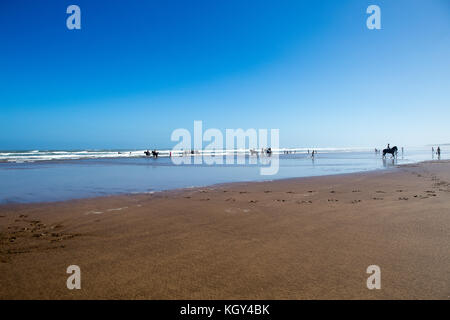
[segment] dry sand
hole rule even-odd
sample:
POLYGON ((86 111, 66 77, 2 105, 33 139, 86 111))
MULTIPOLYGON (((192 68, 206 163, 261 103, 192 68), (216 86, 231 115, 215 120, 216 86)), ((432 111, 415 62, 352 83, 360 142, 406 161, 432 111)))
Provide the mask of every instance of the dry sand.
POLYGON ((120 196, 42 204, 0 206, 0 299, 278 299, 450 299, 450 162, 442 161, 403 166, 392 170, 333 176, 284 180, 259 183, 242 183, 142 195, 120 196), (73 263, 81 268, 82 290, 67 290, 66 285, 66 268, 73 263), (368 290, 366 286, 366 267, 376 264, 381 268, 381 290, 368 290))

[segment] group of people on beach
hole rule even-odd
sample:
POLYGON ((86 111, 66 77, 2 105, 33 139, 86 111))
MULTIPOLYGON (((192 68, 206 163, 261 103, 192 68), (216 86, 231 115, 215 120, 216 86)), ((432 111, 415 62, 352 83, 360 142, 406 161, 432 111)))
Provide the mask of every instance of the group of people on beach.
MULTIPOLYGON (((147 157, 152 156, 157 159, 159 152, 155 149, 151 151, 147 150, 143 152, 147 157)), ((441 152, 441 149, 439 145, 436 150, 433 146, 432 149, 432 154, 434 157, 435 153, 440 159, 441 152)), ((272 152, 271 148, 262 148, 261 150, 261 154, 264 155, 270 155, 273 153, 272 152)), ((196 150, 189 150, 191 151, 186 151, 182 154, 186 155, 190 154, 193 155, 198 154, 200 153, 196 150)), ((253 155, 258 154, 258 151, 251 149, 249 154, 253 155)), ((312 149, 311 156, 313 158, 317 155, 317 151, 312 149)), ((380 149, 374 148, 375 154, 379 154, 381 151, 380 149)), ((297 153, 294 151, 284 151, 284 154, 297 153)), ((387 150, 391 150, 390 145, 388 142, 387 146, 387 150)), ((401 150, 402 154, 404 153, 404 149, 402 146, 401 150)), ((310 154, 310 150, 308 148, 307 153, 310 154)), ((172 156, 172 152, 170 152, 170 156, 172 156)), ((121 152, 118 153, 121 154, 121 152)))
POLYGON ((151 155, 155 158, 157 158, 159 154, 158 150, 157 152, 156 149, 152 150, 151 152, 147 149, 148 150, 144 151, 144 153, 146 156, 150 156, 151 155))
MULTIPOLYGON (((152 156, 155 158, 157 158, 160 152, 159 152, 155 149, 151 151, 147 149, 144 153, 146 157, 152 156)), ((191 155, 196 155, 200 154, 198 150, 192 150, 194 149, 190 150, 185 150, 183 153, 184 156, 191 155)), ((262 156, 263 155, 267 155, 269 156, 272 154, 272 150, 269 146, 269 148, 262 148, 260 152, 262 156)), ((311 154, 309 149, 308 148, 307 153, 312 155, 310 156, 313 158, 317 155, 317 151, 316 150, 312 150, 311 154)), ((258 151, 254 150, 255 149, 250 149, 250 155, 258 155, 258 151)), ((296 153, 296 151, 289 150, 285 150, 283 154, 289 154, 296 153)), ((170 152, 169 156, 171 157, 172 156, 172 152, 170 152)))
MULTIPOLYGON (((394 149, 396 154, 397 152, 397 148, 395 145, 392 149, 390 146, 390 143, 388 143, 386 149, 383 150, 383 152, 387 150, 391 150, 394 149)), ((381 153, 381 150, 376 148, 374 150, 375 154, 377 154, 381 153)), ((403 156, 404 153, 404 147, 401 147, 401 152, 403 156)))
MULTIPOLYGON (((432 156, 434 157, 435 153, 440 159, 441 151, 441 149, 439 145, 436 150, 433 146, 432 149, 432 156)), ((374 148, 375 154, 379 154, 381 151, 379 149, 375 148, 375 150, 374 148)), ((387 150, 391 150, 389 142, 387 145, 387 150)), ((402 146, 401 150, 402 154, 404 153, 404 149, 402 146)))
POLYGON ((435 153, 440 159, 441 151, 440 146, 438 146, 436 150, 436 154, 435 151, 434 147, 432 147, 432 155, 434 156, 435 153))

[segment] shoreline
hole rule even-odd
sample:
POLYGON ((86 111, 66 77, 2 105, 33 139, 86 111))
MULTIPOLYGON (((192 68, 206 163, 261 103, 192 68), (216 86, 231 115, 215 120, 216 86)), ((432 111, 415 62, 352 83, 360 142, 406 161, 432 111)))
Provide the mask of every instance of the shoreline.
POLYGON ((444 160, 428 160, 424 161, 420 161, 415 163, 400 164, 389 168, 384 168, 372 169, 364 171, 358 171, 347 173, 338 173, 312 176, 294 177, 283 178, 263 180, 240 181, 220 183, 209 184, 201 186, 197 186, 151 191, 146 192, 124 193, 111 194, 102 196, 82 197, 63 200, 53 201, 23 202, 0 203, 0 211, 4 207, 26 205, 52 204, 63 203, 74 201, 92 200, 116 197, 129 197, 145 195, 189 191, 197 189, 227 186, 232 186, 236 184, 243 184, 262 183, 284 181, 298 180, 300 181, 304 179, 317 178, 333 176, 340 176, 375 173, 385 171, 391 171, 403 166, 413 165, 419 163, 446 161, 444 160))
POLYGON ((162 191, 151 194, 118 195, 44 203, 0 204, 0 299, 450 299, 450 214, 450 161, 442 160, 400 165, 389 169, 311 177, 291 178, 268 181, 236 182, 200 187, 162 191), (82 289, 69 291, 66 287, 66 268, 74 263, 82 269, 82 289), (380 266, 382 274, 382 290, 366 289, 366 267, 374 264, 380 266))

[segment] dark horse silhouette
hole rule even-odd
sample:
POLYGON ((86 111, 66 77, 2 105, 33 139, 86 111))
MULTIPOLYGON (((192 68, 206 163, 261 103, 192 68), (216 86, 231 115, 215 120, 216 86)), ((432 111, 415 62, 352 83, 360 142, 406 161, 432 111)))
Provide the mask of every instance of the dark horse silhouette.
POLYGON ((383 149, 383 157, 385 157, 388 153, 392 155, 394 157, 398 156, 397 155, 398 150, 397 146, 393 146, 395 147, 383 149))
POLYGON ((152 150, 151 153, 148 149, 147 151, 144 151, 144 153, 146 156, 150 156, 151 155, 156 158, 158 157, 159 154, 160 153, 155 150, 152 150))

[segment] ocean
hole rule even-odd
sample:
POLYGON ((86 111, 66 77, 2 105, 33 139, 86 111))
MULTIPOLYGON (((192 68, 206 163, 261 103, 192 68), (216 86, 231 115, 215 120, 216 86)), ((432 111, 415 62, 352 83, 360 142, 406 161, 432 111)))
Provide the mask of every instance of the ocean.
MULTIPOLYGON (((289 178, 351 173, 392 168, 397 165, 437 159, 431 152, 431 147, 417 147, 415 148, 405 148, 403 155, 400 148, 396 161, 389 155, 383 160, 381 154, 376 154, 372 148, 316 148, 318 153, 313 159, 305 148, 273 150, 279 158, 279 169, 277 174, 265 176, 260 174, 261 166, 267 166, 268 157, 261 158, 249 155, 247 151, 242 150, 234 151, 216 152, 216 159, 224 157, 224 154, 233 154, 235 164, 174 164, 170 156, 170 150, 163 150, 158 158, 144 157, 144 150, 89 150, 67 151, 0 151, 0 204, 58 201, 109 195, 144 193, 151 193, 166 190, 207 186, 224 183, 251 181, 262 181, 289 178), (238 158, 243 164, 236 164, 238 158), (255 160, 256 164, 248 163, 255 160)), ((201 155, 183 156, 187 162, 201 155)), ((448 159, 448 155, 443 149, 440 159, 448 159)))

